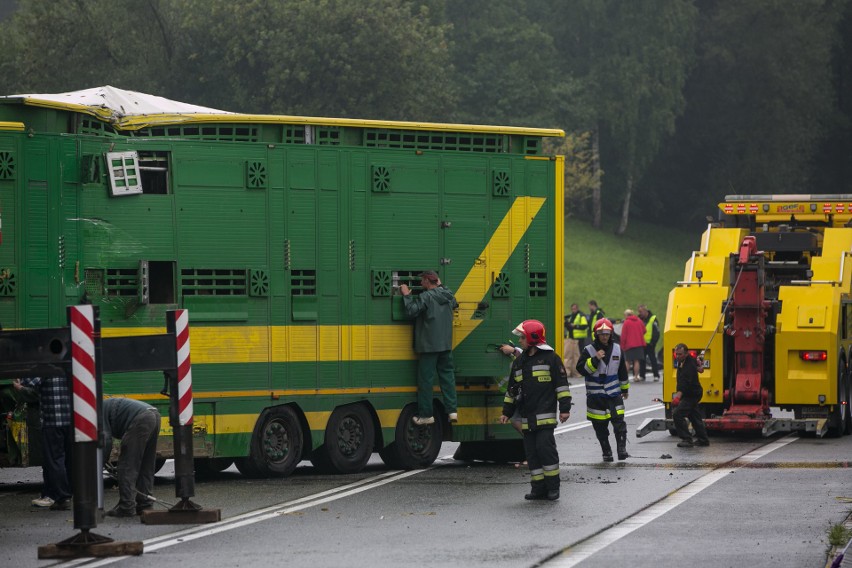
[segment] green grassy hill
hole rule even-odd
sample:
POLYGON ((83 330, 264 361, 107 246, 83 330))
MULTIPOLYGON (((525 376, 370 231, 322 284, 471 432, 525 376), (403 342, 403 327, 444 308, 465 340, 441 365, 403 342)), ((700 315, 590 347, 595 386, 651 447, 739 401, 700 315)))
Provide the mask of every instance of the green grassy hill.
POLYGON ((700 247, 701 229, 694 232, 679 231, 660 226, 631 221, 625 235, 616 237, 612 227, 605 226, 603 230, 594 230, 590 224, 575 218, 567 218, 565 224, 565 309, 567 314, 571 303, 578 303, 581 311, 586 312, 588 300, 595 299, 609 317, 622 320, 624 310, 629 307, 635 311, 637 305, 643 303, 658 316, 662 328, 669 293, 677 281, 683 279, 684 267, 692 252, 700 247))

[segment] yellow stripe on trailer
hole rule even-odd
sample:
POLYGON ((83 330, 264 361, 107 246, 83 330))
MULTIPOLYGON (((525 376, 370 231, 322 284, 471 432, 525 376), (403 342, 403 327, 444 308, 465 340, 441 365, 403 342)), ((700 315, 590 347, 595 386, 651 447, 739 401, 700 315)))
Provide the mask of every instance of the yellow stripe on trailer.
MULTIPOLYGON (((258 418, 258 413, 228 414, 217 413, 215 418, 211 415, 194 415, 194 429, 203 431, 208 435, 235 434, 252 434, 258 418)), ((474 425, 480 425, 488 422, 489 414, 489 409, 484 407, 465 407, 464 411, 460 413, 457 426, 474 425)), ((304 413, 310 429, 316 431, 325 429, 332 411, 310 411, 304 413)), ((399 419, 402 409, 378 409, 377 413, 381 428, 395 428, 399 419)), ((167 415, 161 418, 161 436, 168 436, 172 435, 172 429, 167 415)))
MULTIPOLYGON (((492 284, 492 273, 501 272, 522 238, 545 203, 546 198, 528 197, 520 197, 515 200, 475 262, 455 294, 459 306, 460 318, 454 321, 453 348, 457 347, 484 320, 472 320, 474 308, 486 295, 492 284)), ((407 345, 412 345, 409 337, 407 345)))

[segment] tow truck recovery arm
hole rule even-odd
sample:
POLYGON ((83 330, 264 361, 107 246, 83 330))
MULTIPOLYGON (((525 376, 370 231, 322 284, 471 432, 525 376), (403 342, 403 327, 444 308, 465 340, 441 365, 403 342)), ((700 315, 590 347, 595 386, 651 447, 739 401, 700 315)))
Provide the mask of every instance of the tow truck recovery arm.
MULTIPOLYGON (((765 299, 765 254, 757 249, 755 236, 746 236, 742 242, 738 255, 732 255, 732 274, 736 274, 730 299, 725 307, 727 323, 724 327, 724 333, 733 339, 733 380, 724 395, 729 404, 721 416, 705 419, 707 430, 726 431, 761 431, 764 437, 778 432, 802 431, 812 432, 821 437, 827 432, 827 421, 823 419, 804 419, 772 418, 769 404, 770 394, 765 377, 764 359, 767 337, 776 331, 767 323, 775 301, 765 299)), ((637 437, 642 437, 652 431, 675 430, 674 421, 670 419, 646 419, 637 431, 637 437)))
MULTIPOLYGON (((761 430, 762 436, 767 437, 779 432, 805 432, 812 433, 821 438, 826 434, 828 424, 826 419, 801 419, 779 418, 769 418, 763 421, 761 430)), ((647 418, 639 426, 636 433, 636 438, 641 438, 653 431, 675 431, 673 419, 647 418)), ((723 428, 715 428, 718 430, 723 428)))

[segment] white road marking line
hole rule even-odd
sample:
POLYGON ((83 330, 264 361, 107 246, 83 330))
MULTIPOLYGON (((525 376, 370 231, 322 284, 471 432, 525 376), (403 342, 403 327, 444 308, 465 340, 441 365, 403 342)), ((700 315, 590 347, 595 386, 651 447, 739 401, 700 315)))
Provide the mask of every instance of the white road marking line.
POLYGON ((673 509, 725 477, 762 457, 795 441, 800 438, 789 435, 784 438, 761 447, 732 461, 735 466, 721 467, 706 474, 616 525, 565 549, 556 555, 536 565, 551 568, 569 568, 574 566, 673 509))
MULTIPOLYGON (((580 429, 591 426, 591 422, 587 420, 580 422, 567 425, 561 425, 556 428, 555 433, 556 435, 580 429)), ((662 410, 662 406, 658 404, 629 410, 625 412, 625 417, 630 417, 658 410, 662 410)))
MULTIPOLYGON (((346 497, 365 491, 427 471, 435 466, 428 468, 401 472, 397 470, 387 472, 349 484, 287 502, 228 518, 219 522, 207 525, 202 525, 151 538, 143 541, 144 554, 150 552, 246 526, 346 497)), ((96 560, 84 559, 62 563, 61 566, 76 566, 84 564, 88 567, 106 566, 129 557, 123 556, 96 560)), ((451 454, 437 458, 436 462, 444 462, 452 460, 451 454)))
MULTIPOLYGON (((156 537, 143 541, 144 553, 150 552, 238 528, 349 496, 433 469, 429 468, 402 472, 390 471, 349 484, 273 506, 228 518, 213 524, 198 526, 156 537)), ((62 566, 75 566, 84 565, 88 567, 106 566, 128 557, 117 557, 97 560, 83 559, 61 563, 62 566)), ((590 426, 591 422, 584 422, 556 428, 555 434, 576 430, 590 426)), ((659 404, 626 411, 626 417, 661 409, 659 404)), ((437 458, 436 462, 454 461, 451 454, 437 458)))
POLYGON ((268 508, 264 511, 254 512, 229 519, 229 522, 218 526, 205 527, 192 534, 165 539, 161 537, 155 540, 158 542, 145 541, 145 552, 152 552, 173 545, 217 534, 226 531, 246 526, 279 516, 299 511, 304 509, 353 495, 365 491, 420 473, 426 470, 414 470, 377 480, 373 483, 367 484, 345 491, 341 491, 321 498, 302 500, 302 503, 292 505, 288 504, 268 508))

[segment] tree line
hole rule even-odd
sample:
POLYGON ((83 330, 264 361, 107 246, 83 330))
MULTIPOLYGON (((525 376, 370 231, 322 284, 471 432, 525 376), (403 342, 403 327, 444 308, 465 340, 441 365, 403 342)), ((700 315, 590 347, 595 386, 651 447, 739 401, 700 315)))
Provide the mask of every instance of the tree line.
POLYGON ((14 11, 0 12, 0 74, 3 94, 59 92, 109 85, 237 112, 530 126, 566 129, 567 138, 549 141, 551 150, 566 154, 566 213, 623 234, 631 218, 689 228, 702 221, 727 194, 812 193, 852 193, 852 0, 464 0, 80 0, 17 0, 14 11))

